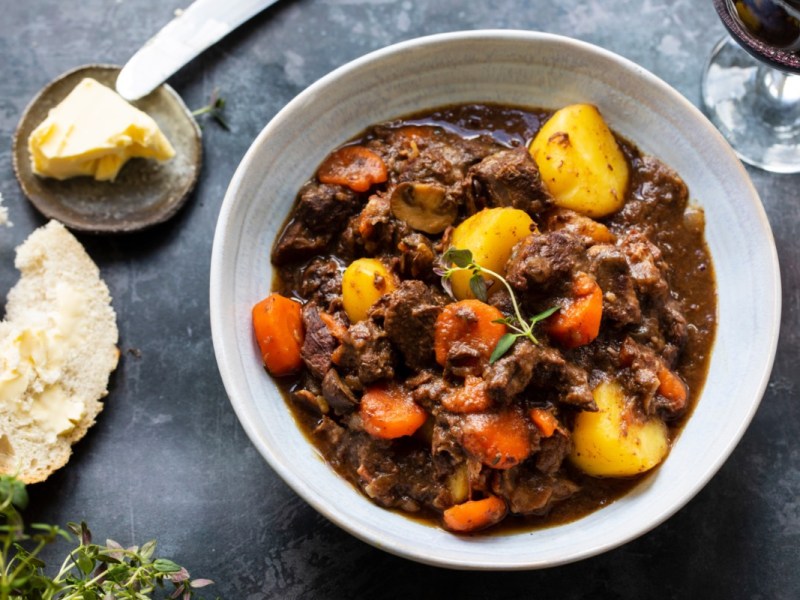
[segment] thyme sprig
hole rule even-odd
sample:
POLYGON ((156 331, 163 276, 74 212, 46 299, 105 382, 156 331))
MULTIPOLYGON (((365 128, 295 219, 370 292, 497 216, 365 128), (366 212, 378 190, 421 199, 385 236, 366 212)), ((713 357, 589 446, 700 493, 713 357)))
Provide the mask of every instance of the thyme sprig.
POLYGON ((195 590, 214 583, 207 579, 191 579, 188 571, 171 560, 164 558, 155 558, 156 540, 150 541, 140 547, 125 548, 112 540, 107 540, 105 545, 93 543, 91 533, 85 522, 68 524, 66 529, 53 525, 34 523, 27 530, 21 512, 27 507, 28 497, 24 484, 12 476, 0 476, 0 600, 25 600, 33 598, 45 600, 104 600, 127 599, 148 600, 160 591, 172 598, 189 600, 195 596, 195 590), (67 554, 55 576, 45 574, 46 563, 38 557, 46 546, 55 542, 59 538, 72 542, 77 541, 77 546, 67 554))
POLYGON ((192 116, 197 117, 207 115, 218 123, 221 127, 227 131, 230 131, 230 128, 222 113, 226 103, 224 98, 220 97, 218 88, 214 88, 209 98, 208 104, 191 112, 192 116))
POLYGON ((503 335, 498 341, 489 359, 490 364, 495 362, 507 353, 518 338, 525 337, 535 344, 540 344, 534 333, 535 325, 553 314, 561 308, 554 306, 528 319, 524 319, 514 291, 508 281, 501 275, 476 263, 470 250, 451 247, 444 253, 442 260, 444 267, 435 271, 442 279, 442 284, 446 291, 452 296, 452 288, 450 279, 455 272, 468 271, 472 273, 469 282, 470 289, 475 297, 483 302, 487 301, 489 287, 495 282, 490 279, 487 285, 487 276, 503 284, 508 292, 513 308, 514 314, 494 321, 506 325, 511 331, 503 335))

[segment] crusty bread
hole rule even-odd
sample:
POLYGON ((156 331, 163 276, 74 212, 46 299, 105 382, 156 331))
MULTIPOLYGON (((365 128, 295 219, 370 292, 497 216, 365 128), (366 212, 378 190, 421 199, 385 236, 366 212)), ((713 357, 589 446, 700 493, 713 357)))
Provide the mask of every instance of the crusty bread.
POLYGON ((52 221, 31 234, 17 250, 15 264, 22 277, 8 294, 5 320, 0 323, 0 379, 13 379, 4 389, 0 381, 0 472, 14 474, 27 483, 42 481, 69 461, 72 445, 84 436, 104 406, 100 401, 107 393, 109 375, 116 368, 119 357, 116 318, 107 286, 100 278, 99 270, 78 241, 58 222, 52 221), (31 368, 20 361, 26 339, 39 340, 47 358, 39 358, 44 367, 31 368), (62 406, 71 406, 65 429, 49 425, 49 414, 62 410, 62 406), (63 400, 57 407, 51 399, 63 400), (26 378, 18 376, 25 368, 26 378), (55 388, 58 395, 48 395, 55 388))

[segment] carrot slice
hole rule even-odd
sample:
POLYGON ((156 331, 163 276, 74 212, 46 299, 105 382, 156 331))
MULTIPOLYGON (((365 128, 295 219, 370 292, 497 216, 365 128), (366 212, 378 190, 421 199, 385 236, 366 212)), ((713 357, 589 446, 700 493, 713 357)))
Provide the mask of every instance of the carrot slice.
POLYGON ((531 452, 530 434, 527 423, 520 409, 513 407, 497 412, 474 413, 466 414, 462 426, 462 444, 466 451, 488 466, 497 469, 508 469, 518 464, 527 458, 531 452))
POLYGON ((434 348, 436 361, 440 366, 445 366, 448 353, 452 345, 459 342, 477 350, 480 364, 487 362, 499 340, 506 332, 506 325, 494 321, 503 318, 503 314, 496 308, 476 299, 468 299, 446 305, 437 319, 434 332, 434 348))
POLYGON ((254 305, 252 312, 253 330, 266 368, 273 376, 285 376, 298 371, 303 365, 301 351, 304 335, 301 304, 278 294, 274 293, 254 305))
POLYGON ((363 393, 360 404, 360 414, 365 430, 372 436, 383 439, 393 439, 405 436, 411 435, 424 424, 427 419, 427 414, 425 410, 415 403, 405 388, 393 382, 386 384, 380 384, 367 388, 363 393))
POLYGON ((328 156, 319 168, 317 175, 320 183, 344 185, 357 192, 365 192, 374 184, 386 182, 388 176, 386 166, 382 158, 374 152, 363 146, 346 146, 335 151, 328 156))
POLYGON ((445 395, 441 401, 442 406, 448 411, 458 413, 468 413, 486 411, 491 407, 492 401, 486 390, 484 379, 469 374, 465 379, 463 386, 454 389, 445 395))
POLYGON ((602 317, 603 300, 602 291, 592 276, 580 272, 573 283, 572 296, 548 321, 547 330, 550 336, 565 348, 575 348, 590 343, 598 336, 602 317))
POLYGON ((557 417, 549 410, 538 408, 532 408, 530 411, 530 416, 532 421, 540 431, 543 437, 551 437, 557 429, 559 425, 557 417))
POLYGON ((688 388, 684 381, 675 373, 662 365, 657 372, 657 377, 659 381, 658 393, 668 400, 669 400, 673 411, 679 411, 684 408, 688 399, 688 388))
POLYGON ((502 498, 491 495, 479 500, 472 500, 452 506, 443 512, 443 520, 445 527, 451 531, 462 533, 467 533, 483 529, 499 523, 507 514, 507 505, 502 498))

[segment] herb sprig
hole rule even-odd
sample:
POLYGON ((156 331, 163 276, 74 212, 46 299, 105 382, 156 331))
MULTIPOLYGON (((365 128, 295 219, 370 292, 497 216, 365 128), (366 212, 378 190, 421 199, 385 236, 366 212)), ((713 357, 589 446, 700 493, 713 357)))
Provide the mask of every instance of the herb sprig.
POLYGON ((24 600, 35 598, 46 600, 105 600, 126 599, 147 600, 160 591, 173 599, 189 600, 195 596, 195 590, 214 583, 207 579, 191 579, 188 571, 171 560, 164 558, 155 558, 156 540, 150 541, 140 547, 125 548, 110 539, 104 545, 93 543, 91 534, 85 522, 67 524, 68 530, 55 525, 33 523, 27 531, 21 511, 27 507, 28 497, 24 484, 12 476, 0 476, 0 600, 24 600), (46 564, 38 556, 46 546, 55 542, 59 538, 72 542, 77 541, 77 546, 68 553, 55 577, 51 577, 45 573, 46 564))
POLYGON ((495 362, 508 352, 518 338, 525 337, 535 344, 540 344, 534 333, 535 325, 553 314, 561 308, 554 306, 528 319, 524 319, 513 289, 505 278, 501 275, 476 263, 470 250, 451 247, 444 254, 442 258, 444 268, 435 270, 442 278, 442 285, 448 293, 452 296, 452 288, 450 279, 455 272, 468 271, 472 273, 469 282, 470 289, 475 297, 482 301, 486 302, 488 297, 488 289, 492 282, 487 285, 486 277, 492 277, 503 284, 508 291, 513 308, 514 315, 493 321, 505 325, 512 331, 505 334, 499 339, 489 359, 490 364, 495 362))
POLYGON ((197 117, 207 115, 218 123, 221 127, 227 131, 230 131, 230 128, 222 113, 225 106, 225 99, 219 96, 219 90, 214 88, 209 98, 208 104, 191 112, 192 116, 197 117))

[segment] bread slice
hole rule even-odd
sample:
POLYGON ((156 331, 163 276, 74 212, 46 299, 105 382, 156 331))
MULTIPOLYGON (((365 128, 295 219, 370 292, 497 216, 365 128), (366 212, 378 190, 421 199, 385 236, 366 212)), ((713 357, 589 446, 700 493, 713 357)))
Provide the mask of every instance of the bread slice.
POLYGON ((15 266, 21 273, 20 281, 8 292, 5 321, 0 322, 0 473, 14 474, 27 484, 42 481, 69 461, 72 445, 84 436, 102 410, 110 373, 116 368, 119 357, 116 318, 108 288, 100 277, 99 270, 78 241, 62 224, 52 221, 31 234, 16 252, 15 266))

